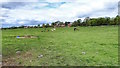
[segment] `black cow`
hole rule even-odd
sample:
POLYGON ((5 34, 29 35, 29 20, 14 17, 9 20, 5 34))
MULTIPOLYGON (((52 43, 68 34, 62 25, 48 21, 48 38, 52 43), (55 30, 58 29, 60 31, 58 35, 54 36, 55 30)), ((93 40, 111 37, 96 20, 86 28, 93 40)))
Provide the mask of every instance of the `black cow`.
POLYGON ((74 31, 78 30, 80 30, 76 28, 78 27, 74 27, 74 31))

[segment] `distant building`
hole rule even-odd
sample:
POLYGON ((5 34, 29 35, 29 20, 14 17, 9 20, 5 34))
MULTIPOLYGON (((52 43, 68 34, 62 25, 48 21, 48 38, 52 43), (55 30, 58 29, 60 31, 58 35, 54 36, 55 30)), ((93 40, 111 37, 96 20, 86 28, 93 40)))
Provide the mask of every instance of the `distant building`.
POLYGON ((68 27, 71 27, 72 24, 70 23, 69 22, 68 27))
POLYGON ((28 26, 24 26, 24 28, 28 28, 28 26))
POLYGON ((60 27, 65 27, 65 24, 61 24, 63 25, 60 25, 60 27))

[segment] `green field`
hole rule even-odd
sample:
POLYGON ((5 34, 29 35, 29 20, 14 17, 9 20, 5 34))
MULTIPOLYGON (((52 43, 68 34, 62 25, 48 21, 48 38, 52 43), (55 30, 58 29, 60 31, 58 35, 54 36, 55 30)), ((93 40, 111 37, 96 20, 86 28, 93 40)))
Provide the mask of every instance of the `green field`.
MULTIPOLYGON (((95 27, 78 27, 79 29, 79 31, 73 31, 73 27, 70 27, 56 28, 56 31, 52 32, 53 31, 45 32, 40 32, 45 29, 41 28, 34 28, 22 29, 24 28, 18 29, 12 29, 2 30, 2 46, 3 60, 3 64, 6 65, 16 65, 35 66, 77 66, 97 66, 101 65, 103 66, 107 65, 113 66, 118 65, 118 26, 99 26, 95 27), (23 36, 26 35, 30 35, 39 36, 39 38, 16 38, 16 36, 23 36), (19 51, 21 53, 17 54, 19 53, 15 53, 19 51)), ((46 29, 50 29, 52 28, 48 28, 46 29)))

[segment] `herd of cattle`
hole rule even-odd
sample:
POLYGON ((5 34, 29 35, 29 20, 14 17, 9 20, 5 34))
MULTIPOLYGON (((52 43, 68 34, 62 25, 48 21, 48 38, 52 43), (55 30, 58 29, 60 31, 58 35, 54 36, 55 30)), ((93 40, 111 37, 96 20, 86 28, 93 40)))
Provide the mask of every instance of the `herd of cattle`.
MULTIPOLYGON (((49 32, 50 30, 45 28, 45 29, 40 32, 49 32)), ((78 31, 80 30, 76 27, 74 27, 74 31, 78 30, 78 31)), ((55 29, 57 28, 52 28, 51 30, 52 32, 57 30, 55 29)))

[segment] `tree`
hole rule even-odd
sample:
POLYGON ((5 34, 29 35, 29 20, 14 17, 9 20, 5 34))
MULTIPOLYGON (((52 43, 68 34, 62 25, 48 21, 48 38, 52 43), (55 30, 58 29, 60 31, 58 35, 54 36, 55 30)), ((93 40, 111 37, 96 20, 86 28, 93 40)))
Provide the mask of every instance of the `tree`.
POLYGON ((59 25, 63 25, 64 23, 63 22, 59 22, 59 25))
POLYGON ((106 17, 105 20, 106 18, 106 23, 105 21, 106 25, 110 25, 110 17, 106 17))
POLYGON ((97 19, 93 18, 89 20, 88 25, 91 26, 97 26, 97 19))
POLYGON ((88 26, 88 23, 90 19, 90 17, 86 17, 84 20, 85 27, 86 26, 88 26))
POLYGON ((44 26, 47 27, 45 28, 50 27, 48 23, 44 26))
POLYGON ((40 25, 39 23, 37 27, 40 27, 40 25))
POLYGON ((111 18, 110 21, 109 25, 110 24, 111 25, 115 25, 114 20, 114 18, 111 18))
POLYGON ((24 28, 24 25, 20 25, 22 26, 19 26, 19 28, 24 28))
POLYGON ((42 24, 43 29, 45 26, 45 24, 42 24))
POLYGON ((116 24, 117 26, 120 22, 120 16, 118 14, 114 19, 115 26, 116 24))
POLYGON ((55 25, 54 21, 53 23, 52 21, 51 26, 54 27, 55 25))
POLYGON ((65 26, 69 26, 67 25, 71 23, 69 22, 65 22, 65 26))
POLYGON ((82 22, 82 20, 80 19, 77 20, 77 25, 80 26, 82 22))
POLYGON ((72 26, 76 27, 77 25, 78 27, 78 22, 76 21, 75 20, 72 24, 72 26))

